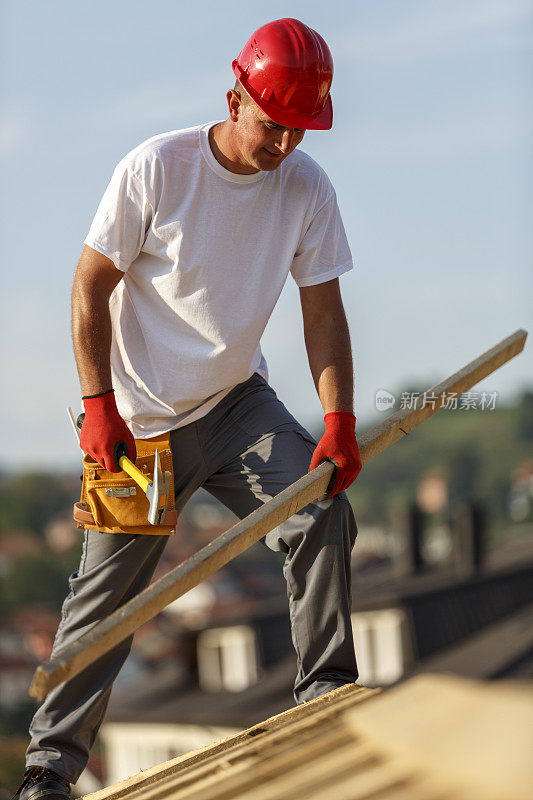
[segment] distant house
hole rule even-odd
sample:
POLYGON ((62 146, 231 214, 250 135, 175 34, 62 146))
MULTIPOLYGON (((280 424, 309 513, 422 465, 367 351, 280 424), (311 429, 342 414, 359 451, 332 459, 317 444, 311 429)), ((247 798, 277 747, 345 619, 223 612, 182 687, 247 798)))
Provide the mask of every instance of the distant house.
POLYGON ((6 711, 12 710, 28 700, 28 687, 31 681, 37 662, 28 654, 11 654, 0 651, 0 709, 6 711))
POLYGON ((159 760, 171 758, 235 733, 264 718, 294 705, 292 686, 296 672, 296 659, 292 650, 288 617, 285 612, 277 611, 271 615, 265 614, 238 623, 196 631, 196 671, 185 679, 175 663, 168 662, 133 688, 129 686, 122 692, 113 691, 105 722, 99 734, 105 754, 107 780, 118 780, 138 770, 151 766, 159 760), (135 694, 135 704, 130 703, 132 690, 135 694))
POLYGON ((49 658, 55 633, 59 622, 59 615, 53 613, 32 605, 21 608, 3 620, 0 636, 0 709, 13 709, 28 701, 28 687, 38 662, 49 658))

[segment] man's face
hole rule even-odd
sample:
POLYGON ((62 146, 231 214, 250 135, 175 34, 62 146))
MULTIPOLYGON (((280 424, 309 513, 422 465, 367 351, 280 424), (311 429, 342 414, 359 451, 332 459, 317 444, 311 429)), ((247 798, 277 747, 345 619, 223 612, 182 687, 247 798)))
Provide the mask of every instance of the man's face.
POLYGON ((274 171, 283 161, 301 142, 305 134, 305 130, 281 126, 273 122, 251 99, 244 104, 240 104, 238 110, 238 117, 235 124, 235 141, 240 158, 245 164, 258 170, 274 171))

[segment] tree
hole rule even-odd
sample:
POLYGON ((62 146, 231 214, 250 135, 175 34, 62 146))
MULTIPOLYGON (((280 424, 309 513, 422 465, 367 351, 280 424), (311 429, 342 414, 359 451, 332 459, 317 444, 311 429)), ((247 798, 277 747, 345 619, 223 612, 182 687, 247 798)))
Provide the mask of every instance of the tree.
POLYGON ((0 484, 0 535, 4 535, 13 530, 29 530, 42 536, 49 520, 57 514, 72 506, 73 500, 72 493, 59 479, 52 475, 44 473, 30 473, 6 477, 0 484))
POLYGON ((520 441, 527 442, 533 442, 533 391, 525 391, 522 396, 517 409, 517 435, 520 441))

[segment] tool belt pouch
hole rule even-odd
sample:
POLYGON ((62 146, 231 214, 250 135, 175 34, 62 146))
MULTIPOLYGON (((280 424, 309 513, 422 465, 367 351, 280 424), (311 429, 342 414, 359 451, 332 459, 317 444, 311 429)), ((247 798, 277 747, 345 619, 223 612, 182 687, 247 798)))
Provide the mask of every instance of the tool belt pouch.
POLYGON ((156 449, 159 450, 160 463, 163 474, 168 470, 171 474, 167 509, 161 524, 151 525, 148 521, 149 501, 145 493, 137 483, 124 471, 116 473, 109 472, 86 454, 83 459, 83 472, 81 497, 79 502, 75 503, 73 516, 79 528, 84 528, 106 533, 119 533, 165 535, 173 534, 177 519, 175 507, 173 469, 169 433, 150 439, 136 439, 136 466, 151 480, 153 476, 156 449))

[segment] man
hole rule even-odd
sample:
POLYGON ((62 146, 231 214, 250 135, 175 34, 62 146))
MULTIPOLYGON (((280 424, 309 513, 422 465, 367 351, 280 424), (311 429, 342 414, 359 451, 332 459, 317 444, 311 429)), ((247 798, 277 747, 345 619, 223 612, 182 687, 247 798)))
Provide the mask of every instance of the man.
MULTIPOLYGON (((85 409, 80 447, 108 470, 116 472, 115 443, 125 441, 131 458, 135 458, 135 441, 170 431, 177 512, 201 485, 242 518, 326 458, 335 459, 339 471, 330 498, 311 504, 265 537, 265 545, 284 554, 292 633, 298 667, 293 696, 299 704, 358 678, 350 620, 350 558, 357 531, 352 511, 344 491, 361 469, 353 411, 353 370, 349 335, 337 278, 353 266, 332 184, 318 165, 298 148, 306 129, 329 129, 332 125, 331 85, 333 66, 328 46, 317 33, 295 19, 281 19, 264 26, 254 33, 232 66, 238 83, 227 94, 227 120, 156 136, 136 148, 119 163, 95 216, 76 273, 72 292, 73 338, 85 409), (290 270, 299 287, 309 365, 325 412, 325 433, 318 444, 284 407, 269 384, 259 341, 290 270)), ((49 694, 32 722, 21 800, 64 799, 86 764, 90 747, 103 718, 113 682, 129 652, 131 638, 49 694)), ((54 648, 64 647, 148 585, 167 537, 86 531, 80 568, 72 577, 54 648)))

